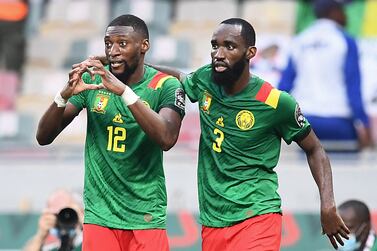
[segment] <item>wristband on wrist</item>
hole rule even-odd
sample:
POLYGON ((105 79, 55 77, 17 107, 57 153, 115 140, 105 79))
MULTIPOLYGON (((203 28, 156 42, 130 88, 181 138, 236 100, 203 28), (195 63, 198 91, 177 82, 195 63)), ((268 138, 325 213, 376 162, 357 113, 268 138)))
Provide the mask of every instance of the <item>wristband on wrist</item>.
POLYGON ((124 101, 127 106, 134 104, 139 98, 139 96, 135 94, 133 90, 128 86, 126 84, 126 87, 122 95, 121 95, 124 101))
POLYGON ((67 101, 68 100, 66 100, 62 97, 60 92, 58 92, 55 97, 54 100, 54 101, 57 105, 57 107, 66 107, 67 101))

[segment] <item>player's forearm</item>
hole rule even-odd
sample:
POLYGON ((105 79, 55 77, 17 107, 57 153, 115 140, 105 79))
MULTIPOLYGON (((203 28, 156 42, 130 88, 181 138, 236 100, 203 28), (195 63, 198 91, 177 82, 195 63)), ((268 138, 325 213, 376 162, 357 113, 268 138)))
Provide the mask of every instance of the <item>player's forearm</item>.
POLYGON ((182 82, 186 74, 174 68, 169 67, 160 65, 158 65, 146 64, 162 72, 170 75, 175 77, 182 82))
MULTIPOLYGON (((128 106, 136 120, 145 133, 159 145, 165 151, 169 150, 176 142, 178 138, 179 131, 180 125, 180 120, 178 126, 176 120, 172 119, 172 121, 169 120, 145 106, 140 100, 134 104, 130 106, 128 106)), ((171 111, 172 113, 176 113, 175 111, 171 111)), ((175 116, 179 116, 178 114, 175 116)))
POLYGON ((64 109, 66 108, 62 107, 58 108, 55 102, 50 105, 50 106, 39 121, 36 137, 37 140, 40 145, 46 145, 52 143, 52 142, 61 131, 62 129, 62 124, 64 109))
POLYGON ((316 183, 319 190, 320 197, 321 203, 321 210, 326 210, 335 207, 334 195, 333 190, 332 173, 330 163, 328 158, 322 146, 318 145, 310 154, 307 154, 308 161, 311 171, 313 177, 316 183))

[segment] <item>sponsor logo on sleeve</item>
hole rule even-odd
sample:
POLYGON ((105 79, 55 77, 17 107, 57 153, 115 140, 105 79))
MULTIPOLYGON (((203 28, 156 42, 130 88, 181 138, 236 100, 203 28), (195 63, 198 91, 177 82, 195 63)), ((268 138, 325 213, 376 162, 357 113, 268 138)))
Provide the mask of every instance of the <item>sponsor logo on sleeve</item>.
POLYGON ((178 88, 175 92, 175 106, 176 106, 181 109, 184 110, 185 108, 185 94, 182 88, 178 88))
POLYGON ((296 104, 295 113, 295 119, 297 123, 300 127, 303 127, 305 123, 306 120, 303 114, 302 113, 300 108, 298 104, 296 104))

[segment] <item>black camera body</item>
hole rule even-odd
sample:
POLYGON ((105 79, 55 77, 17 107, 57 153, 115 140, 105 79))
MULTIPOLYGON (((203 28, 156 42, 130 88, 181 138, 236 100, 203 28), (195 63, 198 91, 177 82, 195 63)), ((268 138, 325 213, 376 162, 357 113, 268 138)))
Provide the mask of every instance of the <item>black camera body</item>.
POLYGON ((58 231, 58 237, 60 238, 61 242, 61 246, 58 251, 69 251, 73 250, 73 241, 76 234, 76 228, 79 222, 78 215, 76 211, 74 209, 67 207, 68 208, 64 208, 58 213, 56 227, 58 231))

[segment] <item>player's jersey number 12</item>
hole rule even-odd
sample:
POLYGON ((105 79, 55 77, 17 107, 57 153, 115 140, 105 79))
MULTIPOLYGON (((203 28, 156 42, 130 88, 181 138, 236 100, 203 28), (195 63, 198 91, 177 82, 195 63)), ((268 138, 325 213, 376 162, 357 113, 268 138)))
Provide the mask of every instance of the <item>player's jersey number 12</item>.
POLYGON ((126 139, 126 129, 122 127, 107 126, 108 135, 108 139, 107 150, 109 151, 120 152, 124 152, 126 151, 126 147, 124 143, 124 142, 126 139))

